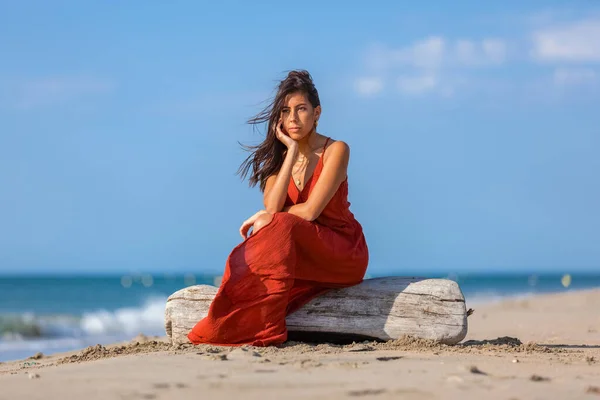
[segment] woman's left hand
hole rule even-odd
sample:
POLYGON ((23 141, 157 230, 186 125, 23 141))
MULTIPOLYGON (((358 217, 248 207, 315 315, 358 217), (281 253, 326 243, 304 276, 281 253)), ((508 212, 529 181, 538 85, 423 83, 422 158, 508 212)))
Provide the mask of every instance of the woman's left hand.
POLYGON ((247 238, 247 234, 249 230, 254 224, 258 217, 263 214, 267 213, 267 211, 265 210, 260 210, 252 216, 243 222, 239 230, 240 234, 244 240, 247 238))
POLYGON ((295 146, 297 149, 298 143, 287 134, 282 131, 282 120, 280 119, 277 123, 274 128, 277 139, 285 145, 288 150, 293 147, 295 146))

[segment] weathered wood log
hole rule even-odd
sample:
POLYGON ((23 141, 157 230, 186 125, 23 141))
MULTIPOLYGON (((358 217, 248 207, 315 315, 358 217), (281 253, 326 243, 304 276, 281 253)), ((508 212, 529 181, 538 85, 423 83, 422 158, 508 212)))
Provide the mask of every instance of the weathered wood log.
MULTIPOLYGON (((457 344, 467 335, 467 316, 464 297, 456 282, 445 279, 432 279, 393 277, 366 279, 360 284, 352 287, 333 290, 313 300, 285 319, 290 336, 306 338, 315 335, 328 338, 343 337, 355 337, 385 340, 395 339, 405 335, 434 340, 446 344, 457 344)), ((217 291, 217 287, 205 285, 195 285, 180 290, 168 297, 165 313, 165 324, 166 332, 173 344, 188 343, 187 334, 195 324, 207 314, 211 302, 217 291)))

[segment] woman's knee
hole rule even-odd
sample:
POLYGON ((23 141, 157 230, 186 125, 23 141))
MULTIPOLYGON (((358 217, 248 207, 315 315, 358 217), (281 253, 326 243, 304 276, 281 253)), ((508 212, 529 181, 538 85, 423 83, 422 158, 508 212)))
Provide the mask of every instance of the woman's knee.
POLYGON ((269 213, 264 213, 258 217, 253 226, 253 234, 257 232, 264 227, 271 223, 273 219, 273 215, 269 213))

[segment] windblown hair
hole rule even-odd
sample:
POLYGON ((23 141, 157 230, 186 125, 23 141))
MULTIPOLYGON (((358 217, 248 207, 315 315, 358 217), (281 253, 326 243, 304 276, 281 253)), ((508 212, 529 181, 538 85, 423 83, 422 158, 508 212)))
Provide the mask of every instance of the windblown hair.
POLYGON ((295 70, 288 73, 287 77, 279 83, 277 93, 272 101, 259 113, 247 122, 255 127, 267 121, 267 128, 265 140, 258 146, 242 145, 243 148, 251 153, 237 170, 243 179, 247 177, 252 167, 252 171, 248 184, 253 187, 260 183, 260 190, 264 192, 267 178, 279 171, 283 163, 286 150, 286 146, 277 139, 274 129, 275 125, 279 120, 288 95, 300 92, 306 95, 313 108, 320 105, 319 96, 310 74, 304 70, 295 70))

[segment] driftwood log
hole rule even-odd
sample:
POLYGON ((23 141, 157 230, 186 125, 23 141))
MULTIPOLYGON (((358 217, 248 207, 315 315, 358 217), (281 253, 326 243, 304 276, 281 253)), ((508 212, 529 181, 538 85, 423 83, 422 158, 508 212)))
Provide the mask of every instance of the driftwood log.
MULTIPOLYGON (((290 338, 295 340, 344 342, 365 339, 388 340, 395 339, 405 335, 434 340, 446 344, 457 344, 467 335, 467 315, 464 297, 456 282, 445 279, 431 279, 396 277, 366 279, 360 284, 352 287, 333 290, 313 300, 286 318, 286 322, 290 338)), ((165 313, 165 324, 166 332, 173 344, 188 343, 187 334, 195 324, 207 314, 211 302, 217 291, 217 287, 206 285, 195 285, 180 290, 168 297, 165 313)))

